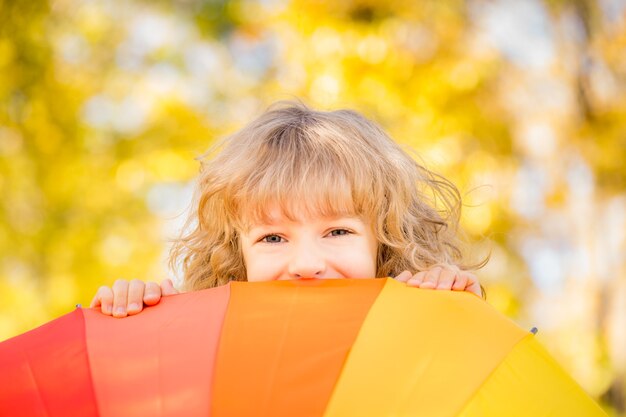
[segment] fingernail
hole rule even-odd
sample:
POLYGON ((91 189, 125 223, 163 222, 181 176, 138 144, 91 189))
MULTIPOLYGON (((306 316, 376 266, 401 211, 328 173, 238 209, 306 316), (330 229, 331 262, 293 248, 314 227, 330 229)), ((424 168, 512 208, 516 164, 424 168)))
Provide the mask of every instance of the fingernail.
POLYGON ((115 314, 120 316, 125 314, 126 313, 124 308, 122 307, 117 307, 115 310, 115 314))
POLYGON ((135 311, 140 309, 140 306, 136 303, 131 303, 128 308, 128 310, 135 311))

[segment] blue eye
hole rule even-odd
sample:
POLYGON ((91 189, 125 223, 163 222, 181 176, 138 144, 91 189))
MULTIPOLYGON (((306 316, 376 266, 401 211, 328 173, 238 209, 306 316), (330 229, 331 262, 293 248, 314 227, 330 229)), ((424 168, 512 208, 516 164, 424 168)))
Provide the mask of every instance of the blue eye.
POLYGON ((334 229, 336 230, 332 230, 330 233, 331 236, 338 236, 347 235, 351 233, 349 230, 343 229, 334 229))
POLYGON ((261 241, 268 243, 281 243, 283 240, 283 238, 277 235, 273 234, 271 235, 267 235, 262 238, 261 241))

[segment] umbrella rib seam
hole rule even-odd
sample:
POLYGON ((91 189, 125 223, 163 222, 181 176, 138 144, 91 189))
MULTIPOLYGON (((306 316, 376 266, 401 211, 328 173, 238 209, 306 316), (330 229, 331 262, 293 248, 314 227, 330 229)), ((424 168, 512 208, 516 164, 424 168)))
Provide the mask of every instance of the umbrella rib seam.
POLYGON ((89 344, 87 336, 87 332, 86 319, 83 309, 76 309, 79 310, 82 318, 83 336, 85 343, 85 358, 87 362, 87 370, 90 383, 90 389, 95 405, 96 416, 100 417, 100 413, 99 400, 95 389, 92 371, 90 358, 89 351, 89 344))
POLYGON ((507 354, 489 373, 476 388, 473 393, 469 396, 462 407, 453 415, 457 416, 461 414, 467 407, 476 397, 477 395, 492 377, 495 373, 502 365, 511 352, 520 344, 528 338, 535 336, 531 333, 524 336, 511 346, 511 348, 507 354))
POLYGON ((44 411, 47 416, 51 416, 49 408, 44 398, 41 393, 42 393, 42 389, 38 383, 32 368, 31 365, 30 360, 27 354, 23 353, 26 359, 26 363, 28 370, 29 375, 35 386, 38 399, 39 399, 44 411))

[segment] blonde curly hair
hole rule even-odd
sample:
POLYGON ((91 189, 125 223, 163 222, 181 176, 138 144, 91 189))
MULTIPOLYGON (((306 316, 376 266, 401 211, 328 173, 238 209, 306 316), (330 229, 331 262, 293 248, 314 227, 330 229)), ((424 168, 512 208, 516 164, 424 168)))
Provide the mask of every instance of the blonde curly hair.
POLYGON ((180 236, 174 243, 170 256, 170 266, 183 268, 185 290, 196 290, 218 286, 233 280, 246 281, 246 270, 240 247, 240 233, 256 221, 267 219, 269 207, 277 204, 288 219, 293 220, 302 215, 355 215, 371 223, 378 242, 377 277, 394 276, 405 270, 418 272, 439 264, 454 265, 462 269, 477 269, 485 263, 469 264, 465 262, 458 233, 461 199, 458 190, 451 182, 420 165, 376 124, 355 111, 348 110, 326 111, 314 110, 299 102, 278 102, 241 130, 227 137, 200 158, 201 168, 192 212, 180 236))

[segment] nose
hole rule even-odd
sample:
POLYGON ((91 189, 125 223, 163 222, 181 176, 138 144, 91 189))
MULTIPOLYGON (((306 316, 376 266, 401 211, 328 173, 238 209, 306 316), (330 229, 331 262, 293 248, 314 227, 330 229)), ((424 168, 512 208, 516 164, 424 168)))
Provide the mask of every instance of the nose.
POLYGON ((305 278, 321 278, 324 276, 326 269, 326 260, 321 250, 316 247, 314 243, 310 242, 304 243, 303 243, 293 248, 288 268, 289 275, 292 279, 305 278))

